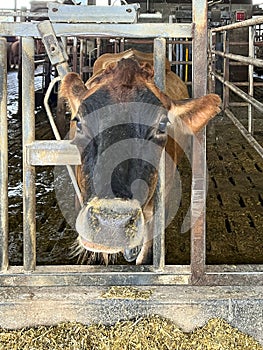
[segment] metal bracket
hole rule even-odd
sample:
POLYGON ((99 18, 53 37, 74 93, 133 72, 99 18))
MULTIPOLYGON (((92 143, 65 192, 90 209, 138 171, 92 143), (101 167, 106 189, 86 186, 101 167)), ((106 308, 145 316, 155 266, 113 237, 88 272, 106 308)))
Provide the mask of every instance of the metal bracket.
POLYGON ((136 23, 138 18, 138 14, 137 13, 141 5, 137 3, 136 4, 116 6, 103 6, 87 5, 89 6, 81 5, 65 5, 57 3, 48 3, 48 15, 52 23, 53 22, 80 23, 136 23))
POLYGON ((47 21, 40 22, 37 26, 50 61, 52 65, 56 66, 59 75, 61 79, 67 74, 70 70, 68 63, 68 56, 66 52, 63 44, 61 40, 56 37, 53 27, 50 21, 46 20, 47 21))

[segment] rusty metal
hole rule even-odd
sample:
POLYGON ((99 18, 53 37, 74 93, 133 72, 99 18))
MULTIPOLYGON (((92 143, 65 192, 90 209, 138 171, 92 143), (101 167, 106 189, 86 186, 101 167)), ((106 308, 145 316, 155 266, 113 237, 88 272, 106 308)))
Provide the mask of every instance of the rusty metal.
MULTIPOLYGON (((35 94, 34 83, 34 38, 22 38, 22 120, 23 154, 26 154, 26 146, 35 140, 35 109, 34 98, 35 94)), ((23 228, 24 250, 24 267, 25 271, 31 271, 35 269, 36 263, 36 233, 35 210, 35 168, 27 163, 25 156, 23 159, 23 228)))
MULTIPOLYGON (((164 269, 165 265, 165 151, 163 151, 161 157, 159 165, 158 181, 157 190, 155 194, 155 202, 156 210, 154 218, 153 243, 153 264, 156 269, 160 271, 164 269)), ((165 91, 166 85, 166 73, 165 69, 166 65, 166 40, 163 38, 159 38, 154 40, 154 77, 155 83, 160 90, 165 91)))
MULTIPOLYGON (((191 200, 191 263, 192 283, 196 284, 205 273, 205 254, 206 250, 205 237, 206 214, 205 210, 206 196, 206 131, 205 129, 192 139, 192 177, 191 200)), ((193 45, 193 97, 199 97, 205 95, 207 91, 207 19, 207 3, 200 0, 193 0, 193 20, 194 24, 193 45)))
POLYGON ((0 38, 0 127, 0 194, 0 271, 6 271, 8 267, 8 134, 7 111, 7 43, 5 38, 0 38))
POLYGON ((49 57, 51 64, 55 66, 57 70, 60 77, 63 78, 70 70, 68 64, 68 57, 62 42, 61 40, 57 38, 52 25, 49 20, 38 23, 38 29, 40 34, 47 53, 49 57))

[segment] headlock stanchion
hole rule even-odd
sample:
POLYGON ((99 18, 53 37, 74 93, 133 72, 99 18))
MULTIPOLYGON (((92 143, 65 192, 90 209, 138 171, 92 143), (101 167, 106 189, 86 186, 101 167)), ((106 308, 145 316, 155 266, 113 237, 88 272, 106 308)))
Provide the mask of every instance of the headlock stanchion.
MULTIPOLYGON (((241 320, 243 329, 255 334, 262 339, 263 329, 247 322, 247 316, 257 318, 263 312, 262 301, 263 269, 261 265, 216 265, 210 266, 206 264, 205 250, 206 166, 206 131, 201 132, 192 142, 192 194, 190 215, 191 227, 191 265, 166 265, 164 232, 165 226, 165 153, 161 156, 158 187, 156 194, 155 204, 159 214, 154 220, 153 247, 153 265, 137 266, 133 265, 93 266, 82 265, 36 266, 36 227, 35 166, 50 165, 79 165, 81 160, 77 147, 66 140, 60 140, 55 130, 56 140, 35 141, 34 68, 34 38, 41 37, 52 65, 56 67, 60 80, 70 71, 65 50, 60 37, 77 37, 154 39, 154 55, 155 83, 161 90, 165 90, 165 66, 166 40, 173 38, 181 38, 192 39, 193 65, 193 98, 207 93, 207 48, 207 3, 202 0, 193 0, 193 23, 137 23, 133 11, 126 24, 122 19, 126 15, 121 10, 118 14, 121 23, 112 23, 93 8, 92 17, 83 18, 78 22, 76 9, 66 22, 65 15, 68 5, 49 5, 49 11, 53 12, 49 20, 41 22, 9 23, 0 21, 0 37, 22 36, 22 88, 23 146, 23 194, 24 266, 8 266, 8 206, 7 107, 7 96, 6 39, 0 38, 0 170, 0 262, 1 266, 0 281, 0 292, 4 292, 6 303, 1 304, 0 313, 1 327, 17 327, 28 322, 28 314, 24 312, 25 304, 34 324, 56 322, 62 320, 71 320, 74 314, 76 320, 88 323, 103 319, 108 323, 120 318, 129 318, 154 312, 178 320, 183 324, 191 321, 194 327, 215 314, 222 315, 237 324, 241 320), (138 301, 114 301, 100 299, 100 294, 106 286, 112 285, 152 287, 156 297, 146 302, 138 301), (23 315, 12 323, 10 319, 10 303, 23 315), (253 302, 253 307, 242 308, 244 299, 246 306, 253 302), (129 308, 123 310, 128 303, 129 308), (12 287, 12 294, 8 293, 12 287)), ((250 101, 254 106, 258 105, 251 96, 250 101)), ((225 85, 234 89, 230 83, 225 81, 225 85)), ((109 13, 115 9, 107 6, 109 13)), ((247 58, 246 63, 252 64, 251 60, 247 58)))

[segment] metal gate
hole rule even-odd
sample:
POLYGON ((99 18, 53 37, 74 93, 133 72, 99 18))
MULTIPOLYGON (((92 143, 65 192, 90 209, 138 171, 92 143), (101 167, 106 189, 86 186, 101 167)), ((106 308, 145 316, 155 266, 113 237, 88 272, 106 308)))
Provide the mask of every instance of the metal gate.
MULTIPOLYGON (((69 22, 62 7, 50 3, 49 10, 50 21, 39 23, 0 23, 0 37, 11 35, 22 37, 22 57, 23 67, 22 71, 23 99, 22 109, 23 121, 23 171, 24 267, 8 266, 8 166, 7 145, 6 62, 6 50, 5 39, 0 39, 1 65, 0 83, 1 99, 1 126, 0 135, 1 143, 0 172, 1 197, 0 214, 0 250, 1 264, 0 285, 5 286, 68 286, 134 285, 147 285, 151 286, 166 285, 263 285, 263 266, 207 266, 205 254, 205 210, 195 219, 194 214, 200 205, 205 209, 206 193, 206 154, 205 149, 206 131, 201 132, 198 136, 198 140, 193 139, 192 155, 191 219, 194 223, 191 229, 191 264, 182 266, 166 266, 164 256, 164 221, 162 217, 157 219, 155 228, 159 233, 154 243, 154 259, 153 266, 110 266, 106 267, 96 266, 36 266, 35 190, 35 165, 70 165, 79 164, 79 155, 77 149, 67 141, 35 141, 34 126, 34 38, 46 35, 46 39, 50 46, 50 60, 62 77, 67 71, 66 57, 58 54, 59 46, 56 37, 86 35, 100 37, 154 38, 154 49, 156 60, 156 82, 161 88, 163 83, 163 70, 166 39, 182 37, 192 39, 193 47, 193 96, 198 97, 206 94, 207 78, 206 74, 207 68, 207 34, 206 30, 207 18, 206 2, 199 0, 193 0, 193 23, 105 23, 114 14, 108 13, 105 20, 97 12, 87 19, 87 14, 79 19, 73 14, 69 22), (55 37, 45 32, 48 26, 54 30, 55 37), (199 153, 196 142, 202 145, 199 153)), ((262 105, 251 98, 246 97, 254 106, 262 109, 262 105)), ((218 77, 229 88, 233 88, 226 79, 218 77)), ((249 57, 242 60, 249 64, 256 63, 249 57)), ((160 187, 161 189, 164 175, 160 174, 160 187)), ((162 193, 159 189, 158 199, 162 202, 162 193)), ((231 54, 221 54, 227 60, 231 54)), ((124 8, 125 14, 133 12, 124 8)), ((247 25, 256 23, 247 20, 247 25)), ((220 28, 210 32, 225 30, 220 28)), ((219 54, 212 50, 210 54, 219 54)), ((257 63, 263 66, 261 59, 257 63)), ((211 75, 216 76, 210 68, 211 75)), ((124 15, 120 14, 119 20, 124 15)), ((230 113, 226 108, 226 113, 230 113)))

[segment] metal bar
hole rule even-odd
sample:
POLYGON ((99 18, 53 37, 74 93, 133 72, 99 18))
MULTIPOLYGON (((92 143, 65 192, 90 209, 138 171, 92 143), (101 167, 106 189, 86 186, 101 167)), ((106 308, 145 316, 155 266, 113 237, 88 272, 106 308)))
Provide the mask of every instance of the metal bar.
POLYGON ((81 6, 81 7, 73 5, 66 5, 52 2, 48 4, 48 16, 52 22, 80 23, 81 22, 104 23, 104 22, 108 23, 109 21, 115 23, 135 23, 137 20, 137 11, 140 6, 136 4, 117 6, 95 6, 97 5, 81 6))
MULTIPOLYGON (((55 77, 50 83, 45 96, 44 99, 44 105, 51 125, 53 133, 54 133, 56 140, 61 140, 61 137, 58 130, 53 118, 53 116, 48 103, 49 99, 52 89, 56 82, 60 80, 60 77, 55 77)), ((73 170, 71 166, 70 165, 66 165, 67 169, 73 185, 79 201, 79 202, 82 208, 83 205, 83 199, 73 170)))
POLYGON ((211 29, 212 32, 220 32, 225 30, 229 30, 238 28, 242 28, 247 27, 249 26, 263 23, 263 16, 259 16, 259 17, 251 19, 246 20, 241 22, 236 22, 232 24, 227 25, 220 27, 211 29))
POLYGON ((208 85, 208 92, 211 93, 215 91, 214 80, 212 74, 214 68, 214 62, 213 57, 211 52, 213 47, 213 39, 212 34, 210 30, 208 30, 208 39, 209 37, 208 43, 209 47, 208 48, 208 85))
POLYGON ((68 58, 65 47, 63 45, 62 40, 57 38, 51 22, 47 20, 39 23, 38 28, 40 34, 47 53, 49 57, 51 64, 55 66, 61 79, 70 71, 69 66, 67 62, 68 58))
POLYGON ((215 54, 222 57, 231 59, 235 60, 248 64, 254 65, 258 67, 263 67, 263 61, 262 59, 258 59, 249 57, 245 57, 245 56, 228 53, 224 53, 219 51, 213 50, 212 49, 212 54, 215 54))
MULTIPOLYGON (((229 59, 225 57, 224 58, 223 68, 224 80, 229 80, 229 59)), ((229 104, 229 89, 226 85, 225 88, 223 91, 223 107, 225 110, 229 104)), ((224 31, 223 36, 223 49, 224 53, 229 53, 229 47, 228 32, 226 31, 224 31)))
POLYGON ((249 143, 258 153, 261 157, 262 159, 263 157, 263 148, 254 138, 247 130, 242 124, 234 115, 231 111, 227 108, 224 112, 231 120, 241 133, 243 136, 249 143))
POLYGON ((26 152, 27 163, 31 165, 37 166, 56 165, 81 165, 81 157, 77 146, 72 144, 71 141, 67 140, 54 141, 52 140, 46 140, 44 141, 36 141, 31 144, 26 146, 27 154, 26 152))
POLYGON ((86 40, 85 42, 83 38, 81 38, 80 41, 80 49, 79 66, 79 73, 82 80, 83 78, 83 69, 85 56, 85 52, 84 51, 86 47, 86 40))
MULTIPOLYGON (((163 150, 161 157, 159 166, 158 181, 157 190, 155 194, 155 206, 154 221, 153 244, 153 266, 158 270, 163 270, 165 266, 165 151, 163 150)), ((165 92, 166 86, 166 75, 165 71, 166 63, 166 40, 163 38, 158 38, 154 40, 154 78, 156 86, 161 90, 165 92)))
MULTIPOLYGON (((135 38, 144 38, 163 37, 167 38, 172 37, 176 34, 177 37, 192 38, 192 33, 193 25, 186 23, 175 23, 171 24, 167 23, 147 23, 125 24, 101 24, 95 23, 91 24, 75 23, 70 24, 64 23, 53 23, 54 31, 58 37, 63 36, 77 36, 102 37, 107 38, 112 37, 135 38)), ((39 37, 39 32, 36 24, 31 22, 16 23, 10 22, 2 22, 0 25, 0 36, 8 36, 39 37)))
MULTIPOLYGON (((65 286, 100 286, 123 285, 152 286, 166 286, 187 285, 191 284, 189 268, 180 266, 166 266, 162 273, 157 273, 149 269, 137 269, 137 266, 127 267, 129 266, 117 266, 113 268, 110 266, 75 266, 68 265, 66 266, 40 266, 31 274, 25 274, 22 267, 18 266, 11 266, 8 271, 8 274, 0 274, 0 283, 2 287, 19 287, 23 286, 30 287, 37 286, 41 287, 46 286, 54 287, 65 286)), ((262 265, 250 265, 249 268, 237 266, 233 267, 229 264, 229 269, 222 266, 207 267, 207 271, 198 282, 199 285, 204 285, 217 286, 221 285, 228 286, 263 286, 263 274, 262 265)))
MULTIPOLYGON (((34 38, 22 38, 22 120, 23 154, 26 155, 26 146, 34 141, 35 137, 35 112, 34 114, 35 107, 34 98, 35 94, 34 87, 34 38)), ((29 271, 34 270, 36 265, 36 233, 35 210, 35 168, 32 166, 27 164, 26 158, 24 155, 23 160, 23 215, 24 249, 24 270, 29 271)))
MULTIPOLYGON (((254 38, 255 34, 254 27, 249 27, 249 56, 252 58, 254 58, 254 47, 253 42, 254 44, 254 38)), ((254 67, 253 65, 249 65, 248 70, 248 77, 249 85, 248 94, 253 97, 254 90, 253 85, 253 81, 254 67)), ((248 132, 252 134, 253 121, 252 112, 252 106, 250 103, 248 106, 248 132)))
POLYGON ((5 272, 8 267, 8 134, 7 111, 7 46, 6 39, 0 37, 0 126, 0 180, 0 224, 0 271, 5 272))
MULTIPOLYGON (((205 253, 206 249, 205 242, 205 228, 206 214, 205 210, 206 202, 206 130, 205 129, 193 137, 192 148, 192 177, 191 200, 191 261, 192 283, 195 284, 204 275, 205 269, 205 253)), ((193 0, 192 4, 193 8, 193 20, 194 24, 193 49, 193 97, 199 97, 205 95, 207 91, 207 2, 199 0, 193 0)))
POLYGON ((239 96, 249 103, 251 103, 255 108, 261 112, 263 112, 263 104, 256 100, 254 97, 250 96, 237 87, 232 83, 228 81, 224 81, 223 77, 222 76, 218 74, 213 72, 212 75, 221 82, 228 87, 239 96))

